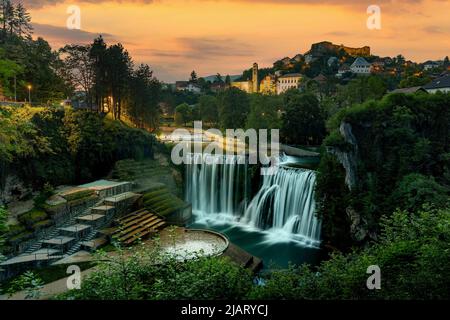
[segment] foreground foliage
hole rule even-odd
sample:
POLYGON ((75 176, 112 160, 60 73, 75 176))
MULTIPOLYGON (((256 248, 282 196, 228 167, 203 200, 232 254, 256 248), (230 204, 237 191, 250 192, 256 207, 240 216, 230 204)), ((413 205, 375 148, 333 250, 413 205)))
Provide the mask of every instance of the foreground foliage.
POLYGON ((251 294, 251 298, 266 299, 448 299, 450 283, 450 210, 423 210, 415 216, 403 211, 398 211, 389 218, 383 218, 383 232, 380 241, 372 246, 361 251, 356 251, 346 255, 338 254, 333 255, 330 260, 323 262, 316 271, 306 266, 298 267, 292 267, 287 271, 276 271, 271 274, 265 286, 256 288, 251 294), (381 290, 368 290, 366 286, 366 280, 371 275, 366 273, 369 265, 378 265, 381 270, 381 290))
POLYGON ((146 247, 120 250, 114 257, 102 255, 97 269, 82 282, 81 290, 73 290, 57 298, 64 299, 156 299, 160 300, 183 299, 202 299, 206 300, 227 299, 386 299, 447 299, 450 283, 450 209, 440 210, 425 208, 415 215, 404 211, 397 211, 390 217, 382 217, 382 234, 379 241, 370 247, 347 254, 337 253, 316 268, 306 265, 297 267, 292 265, 288 270, 273 270, 263 276, 265 281, 265 285, 255 285, 249 272, 225 258, 212 257, 180 262, 167 256, 158 249, 149 251, 146 247), (370 290, 366 288, 367 268, 372 265, 378 265, 381 270, 381 290, 370 290))
POLYGON ((180 262, 166 255, 160 248, 150 249, 143 246, 142 248, 124 249, 119 249, 113 256, 104 254, 99 255, 99 263, 95 271, 84 280, 80 290, 73 290, 57 298, 64 299, 117 300, 156 299, 160 300, 183 299, 243 299, 251 287, 252 283, 250 273, 224 258, 201 258, 185 262, 180 262))

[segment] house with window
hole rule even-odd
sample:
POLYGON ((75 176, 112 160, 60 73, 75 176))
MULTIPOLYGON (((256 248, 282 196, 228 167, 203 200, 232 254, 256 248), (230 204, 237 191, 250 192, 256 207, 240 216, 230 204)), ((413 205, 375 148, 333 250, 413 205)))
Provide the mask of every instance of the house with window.
POLYGON ((430 70, 434 69, 439 67, 441 65, 438 62, 429 60, 427 61, 423 64, 423 69, 427 71, 430 70))
POLYGON ((299 73, 289 73, 291 74, 286 74, 279 77, 277 81, 277 94, 279 94, 283 93, 292 88, 294 88, 298 89, 301 83, 302 77, 303 76, 299 73))
POLYGON ((450 74, 448 73, 444 75, 435 79, 431 82, 424 86, 422 87, 429 93, 435 93, 439 91, 445 93, 446 93, 450 92, 450 74))
POLYGON ((364 58, 360 57, 358 57, 353 63, 350 67, 351 71, 356 74, 366 75, 371 73, 371 71, 372 65, 365 60, 364 58))

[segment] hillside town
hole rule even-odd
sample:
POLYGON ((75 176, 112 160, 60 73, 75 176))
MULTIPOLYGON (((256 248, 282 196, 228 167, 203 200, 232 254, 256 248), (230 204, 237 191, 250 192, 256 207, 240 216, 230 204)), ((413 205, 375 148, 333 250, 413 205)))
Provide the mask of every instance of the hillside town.
POLYGON ((209 91, 216 92, 232 86, 248 93, 274 94, 279 95, 293 88, 303 90, 311 81, 322 87, 331 82, 345 84, 355 77, 375 75, 382 77, 397 79, 411 77, 419 79, 424 84, 416 86, 405 87, 393 84, 390 91, 397 90, 403 91, 420 90, 431 93, 438 90, 446 92, 450 90, 448 83, 447 73, 450 69, 448 57, 435 61, 429 60, 422 63, 417 63, 406 59, 400 55, 396 57, 379 57, 371 54, 371 50, 369 46, 358 48, 353 48, 342 45, 336 45, 326 41, 312 44, 311 49, 303 54, 297 54, 292 58, 286 57, 275 62, 272 68, 259 69, 258 63, 254 62, 252 68, 241 76, 228 76, 228 81, 219 75, 218 77, 196 78, 185 81, 178 81, 172 86, 179 91, 185 91, 197 94, 205 93, 209 91))

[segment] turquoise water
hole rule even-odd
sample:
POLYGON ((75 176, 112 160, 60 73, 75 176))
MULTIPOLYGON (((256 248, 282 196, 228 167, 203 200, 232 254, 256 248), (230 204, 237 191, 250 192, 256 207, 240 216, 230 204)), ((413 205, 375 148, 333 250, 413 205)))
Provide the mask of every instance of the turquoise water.
POLYGON ((207 229, 219 232, 226 235, 232 243, 240 247, 253 255, 258 257, 263 260, 264 269, 275 268, 286 268, 290 262, 297 265, 305 263, 316 265, 320 260, 321 250, 305 247, 294 241, 284 238, 280 235, 280 239, 275 239, 264 232, 253 230, 237 225, 224 222, 220 223, 195 222, 189 227, 207 229))

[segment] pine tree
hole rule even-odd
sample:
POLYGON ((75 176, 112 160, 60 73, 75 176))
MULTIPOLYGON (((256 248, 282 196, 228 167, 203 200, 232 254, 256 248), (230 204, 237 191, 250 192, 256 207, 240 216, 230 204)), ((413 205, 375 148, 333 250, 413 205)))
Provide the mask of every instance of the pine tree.
POLYGON ((19 37, 30 38, 32 33, 33 28, 31 25, 31 17, 30 15, 24 6, 20 3, 16 6, 15 13, 16 17, 15 18, 16 22, 17 34, 19 37))
POLYGON ((8 0, 6 0, 5 3, 4 17, 6 24, 6 30, 4 30, 4 33, 7 34, 9 33, 9 36, 12 36, 14 32, 16 24, 15 17, 15 8, 13 4, 8 0))
POLYGON ((190 82, 195 83, 196 83, 198 79, 197 75, 195 71, 192 71, 190 77, 190 82))
POLYGON ((1 17, 0 15, 1 31, 1 40, 3 41, 6 39, 8 31, 10 30, 14 16, 14 8, 10 1, 11 0, 0 0, 0 11, 1 17))

